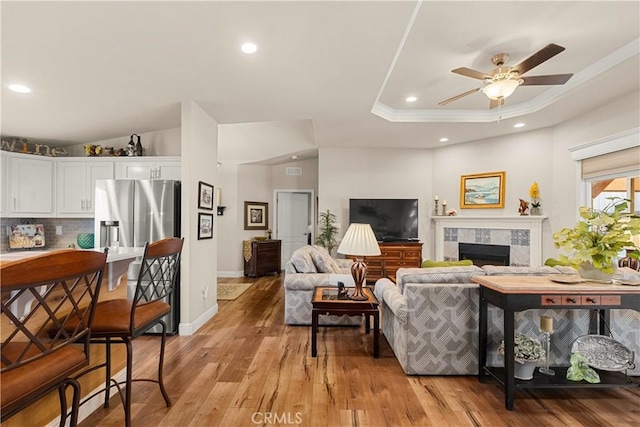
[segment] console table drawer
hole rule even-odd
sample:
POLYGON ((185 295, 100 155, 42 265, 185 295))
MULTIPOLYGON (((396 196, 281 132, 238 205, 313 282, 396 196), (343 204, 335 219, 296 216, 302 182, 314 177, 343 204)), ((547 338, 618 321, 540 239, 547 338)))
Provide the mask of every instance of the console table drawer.
POLYGON ((405 250, 403 254, 403 259, 407 259, 420 260, 422 259, 422 254, 421 250, 410 250, 412 251, 405 250))
POLYGON ((402 251, 400 250, 394 250, 382 249, 381 252, 381 257, 383 257, 386 259, 391 259, 393 258, 398 259, 402 258, 402 251))
POLYGON ((600 305, 601 297, 597 295, 592 295, 594 296, 582 296, 582 305, 600 305))
POLYGON ((546 306, 617 306, 621 305, 621 299, 620 295, 541 295, 541 305, 546 306))
POLYGON ((557 306, 562 305, 562 296, 556 295, 542 295, 541 298, 541 305, 546 306, 557 306))

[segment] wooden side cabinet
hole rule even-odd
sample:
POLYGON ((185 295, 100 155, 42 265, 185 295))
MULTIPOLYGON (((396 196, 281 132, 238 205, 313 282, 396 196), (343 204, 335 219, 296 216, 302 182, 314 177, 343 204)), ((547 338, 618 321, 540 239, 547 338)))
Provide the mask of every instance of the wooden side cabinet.
POLYGON ((281 266, 281 240, 266 240, 262 241, 252 240, 243 242, 244 272, 245 276, 255 277, 272 273, 279 274, 281 266))
MULTIPOLYGON (((416 242, 387 242, 379 244, 381 256, 365 257, 365 262, 367 265, 367 281, 370 285, 382 277, 394 276, 399 268, 420 268, 422 259, 422 243, 416 242)), ((356 259, 352 255, 347 258, 356 259)))

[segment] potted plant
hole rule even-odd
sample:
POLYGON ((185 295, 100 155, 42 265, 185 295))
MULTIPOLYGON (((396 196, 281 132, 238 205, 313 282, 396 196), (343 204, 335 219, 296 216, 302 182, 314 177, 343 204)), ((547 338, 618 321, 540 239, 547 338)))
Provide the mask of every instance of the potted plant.
MULTIPOLYGON (((616 259, 625 248, 634 248, 635 244, 631 240, 632 236, 640 234, 640 217, 628 212, 630 200, 617 197, 610 197, 607 205, 602 211, 586 207, 580 207, 579 212, 581 219, 573 228, 564 228, 554 233, 553 237, 556 247, 568 252, 568 256, 560 254, 560 261, 573 266, 578 269, 582 277, 596 280, 609 281, 617 267, 616 259)), ((637 250, 628 256, 636 259, 640 258, 637 250)))
POLYGON ((540 207, 540 195, 538 183, 534 182, 530 188, 529 193, 531 200, 531 207, 530 211, 531 215, 540 215, 541 212, 540 207))
MULTIPOLYGON (((529 380, 533 378, 533 373, 538 362, 545 359, 544 351, 542 345, 539 340, 519 333, 516 333, 514 341, 514 359, 516 363, 514 367, 514 377, 523 380, 529 380)), ((498 348, 499 354, 504 355, 504 342, 503 340, 498 348)))
POLYGON ((327 250, 331 255, 333 250, 337 245, 335 238, 338 232, 338 228, 336 226, 336 216, 328 210, 319 214, 319 233, 316 239, 316 244, 317 244, 327 249, 327 250))

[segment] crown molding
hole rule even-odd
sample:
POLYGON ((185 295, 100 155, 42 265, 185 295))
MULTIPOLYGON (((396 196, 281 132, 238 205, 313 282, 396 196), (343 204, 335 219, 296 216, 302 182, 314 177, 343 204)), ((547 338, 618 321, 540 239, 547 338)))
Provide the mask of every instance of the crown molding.
POLYGON ((395 109, 379 101, 383 91, 395 65, 394 61, 370 112, 390 122, 453 122, 476 123, 488 123, 533 113, 545 108, 561 99, 583 84, 634 56, 640 54, 640 38, 638 38, 573 75, 571 79, 563 85, 553 87, 529 101, 492 110, 447 110, 433 109, 425 110, 395 109))

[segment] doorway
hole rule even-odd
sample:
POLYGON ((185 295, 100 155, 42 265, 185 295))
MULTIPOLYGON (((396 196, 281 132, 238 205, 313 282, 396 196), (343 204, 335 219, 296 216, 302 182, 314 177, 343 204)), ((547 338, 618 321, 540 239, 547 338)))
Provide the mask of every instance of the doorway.
POLYGON ((307 244, 313 244, 315 238, 314 231, 314 226, 315 210, 313 201, 314 199, 314 190, 274 190, 274 196, 276 209, 275 228, 275 235, 277 239, 281 240, 281 245, 282 251, 281 255, 282 269, 295 250, 307 244))

